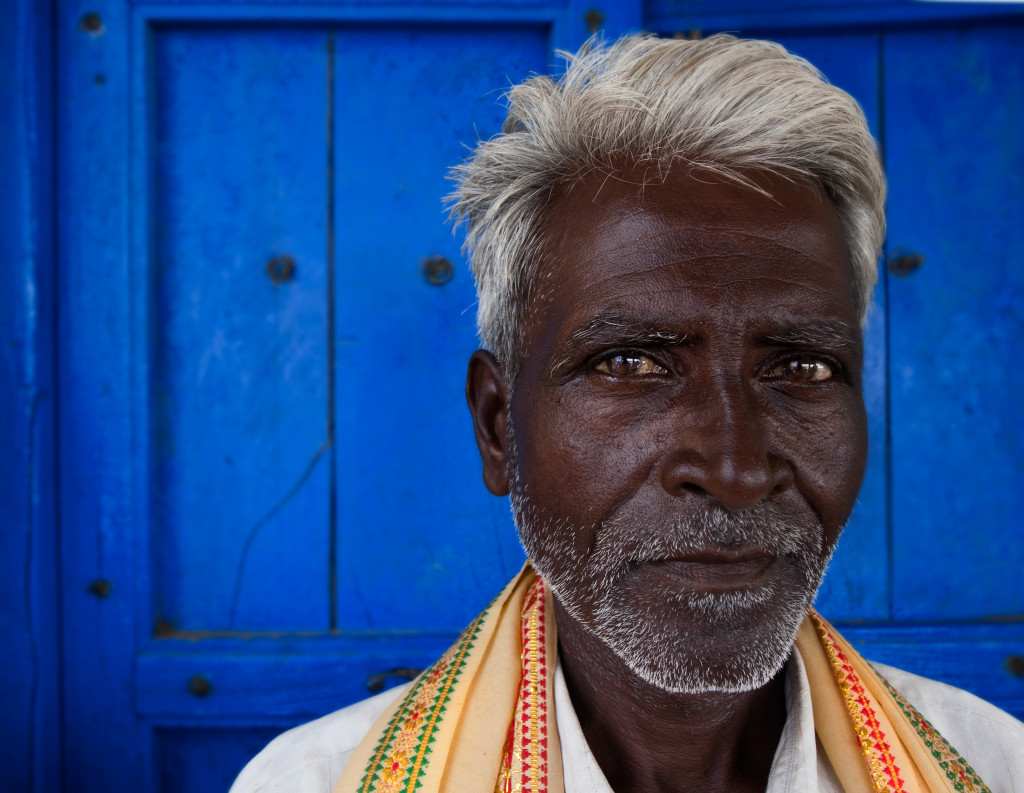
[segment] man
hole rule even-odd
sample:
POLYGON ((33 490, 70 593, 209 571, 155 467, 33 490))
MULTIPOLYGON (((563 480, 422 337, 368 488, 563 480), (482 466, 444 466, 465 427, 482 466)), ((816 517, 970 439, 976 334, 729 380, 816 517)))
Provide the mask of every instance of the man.
POLYGON ((890 668, 870 666, 810 607, 861 483, 866 457, 866 421, 861 389, 862 333, 883 234, 884 181, 864 119, 854 101, 777 45, 722 36, 694 43, 635 37, 581 51, 558 82, 539 76, 513 89, 506 128, 458 169, 454 214, 466 224, 480 300, 479 327, 485 347, 470 359, 466 388, 488 489, 508 495, 530 564, 418 681, 287 733, 273 742, 240 776, 235 791, 869 791, 1009 791, 1024 774, 1024 725, 967 693, 890 668))

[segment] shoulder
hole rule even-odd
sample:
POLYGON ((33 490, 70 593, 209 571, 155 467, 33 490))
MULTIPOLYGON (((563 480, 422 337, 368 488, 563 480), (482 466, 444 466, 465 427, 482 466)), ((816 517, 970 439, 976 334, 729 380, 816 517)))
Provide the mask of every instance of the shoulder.
POLYGON ((994 792, 1024 790, 1024 724, 995 706, 964 690, 892 667, 874 662, 875 667, 905 699, 909 701, 964 758, 994 792))
POLYGON ((273 740, 247 764, 233 784, 230 793, 332 793, 351 754, 382 712, 407 689, 407 685, 397 687, 316 720, 287 731, 273 740))

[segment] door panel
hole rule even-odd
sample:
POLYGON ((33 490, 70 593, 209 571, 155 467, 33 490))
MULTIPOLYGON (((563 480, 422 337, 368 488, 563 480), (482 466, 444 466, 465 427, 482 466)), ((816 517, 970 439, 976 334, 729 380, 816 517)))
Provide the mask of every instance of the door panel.
POLYGON ((205 729, 201 728, 173 729, 164 728, 156 731, 157 778, 156 789, 164 793, 225 793, 245 763, 273 738, 277 731, 269 729, 205 729))
POLYGON ((220 27, 158 28, 154 37, 154 248, 153 391, 155 479, 154 496, 159 612, 162 630, 325 630, 329 628, 330 468, 328 451, 327 124, 328 33, 322 30, 259 30, 220 27))
POLYGON ((1024 335, 1024 281, 1021 197, 1024 193, 1024 59, 1024 25, 888 35, 886 39, 886 152, 891 186, 889 242, 890 260, 903 254, 920 254, 924 264, 902 276, 889 269, 893 469, 893 568, 894 616, 899 619, 940 620, 1024 615, 1024 588, 1020 584, 1024 547, 1019 499, 1024 483, 1024 439, 1019 418, 1024 399, 1022 339, 1024 335))
POLYGON ((62 129, 68 162, 60 198, 74 222, 62 225, 63 515, 65 529, 66 673, 67 789, 220 790, 272 734, 367 696, 378 675, 386 686, 403 682, 389 671, 428 665, 522 562, 506 506, 485 493, 462 392, 466 357, 476 347, 472 280, 444 218, 445 173, 480 136, 496 132, 503 114, 497 101, 502 86, 549 67, 553 40, 575 46, 579 38, 560 21, 564 7, 476 10, 473 24, 433 5, 403 10, 401 21, 376 19, 363 8, 284 9, 130 5, 119 0, 63 1, 62 129), (452 280, 437 286, 424 279, 424 259, 442 255, 453 263, 452 280))
POLYGON ((335 42, 336 336, 338 546, 337 550, 338 626, 343 631, 460 631, 523 563, 506 503, 489 495, 482 485, 479 460, 463 395, 466 361, 475 346, 475 294, 469 268, 445 222, 440 197, 451 191, 447 170, 467 156, 469 145, 498 131, 504 114, 499 100, 502 88, 546 67, 547 43, 544 28, 459 26, 419 30, 404 27, 339 31, 335 42), (453 263, 451 281, 435 286, 424 277, 424 261, 439 255, 453 263))

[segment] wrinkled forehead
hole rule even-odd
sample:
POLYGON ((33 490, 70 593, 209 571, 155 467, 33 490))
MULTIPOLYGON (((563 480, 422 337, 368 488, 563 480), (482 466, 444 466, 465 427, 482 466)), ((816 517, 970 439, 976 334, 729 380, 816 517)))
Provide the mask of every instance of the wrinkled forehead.
POLYGON ((758 172, 723 173, 677 168, 664 175, 654 168, 629 164, 583 174, 558 186, 552 193, 538 246, 540 259, 536 282, 531 286, 527 315, 559 301, 574 289, 588 287, 578 277, 601 278, 674 261, 690 267, 700 264, 713 269, 724 279, 760 274, 775 276, 791 271, 791 278, 813 282, 813 288, 833 290, 836 302, 851 307, 856 303, 853 270, 841 223, 833 204, 818 185, 758 172))

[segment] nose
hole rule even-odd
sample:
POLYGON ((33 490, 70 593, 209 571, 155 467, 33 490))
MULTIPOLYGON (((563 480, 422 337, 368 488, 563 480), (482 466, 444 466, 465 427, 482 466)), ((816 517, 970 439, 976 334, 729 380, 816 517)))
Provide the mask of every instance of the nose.
POLYGON ((791 487, 794 479, 792 467, 784 457, 772 451, 770 432, 755 396, 744 389, 742 383, 722 384, 698 404, 691 403, 677 407, 672 448, 664 458, 661 473, 662 486, 671 495, 699 494, 711 498, 730 511, 744 510, 791 487))

